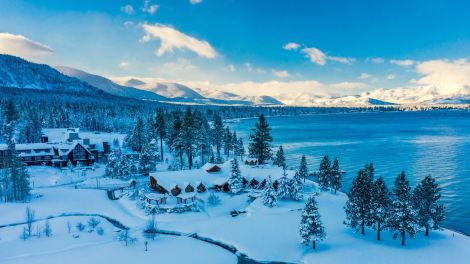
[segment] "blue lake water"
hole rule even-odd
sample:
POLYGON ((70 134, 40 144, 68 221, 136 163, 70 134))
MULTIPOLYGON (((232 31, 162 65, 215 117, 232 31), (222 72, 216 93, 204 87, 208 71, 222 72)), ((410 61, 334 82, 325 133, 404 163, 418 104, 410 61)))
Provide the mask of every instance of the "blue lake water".
MULTIPOLYGON (((307 161, 311 170, 318 170, 319 164, 325 154, 329 155, 332 160, 338 156, 341 168, 347 172, 343 177, 343 191, 348 191, 357 172, 367 163, 374 163, 376 177, 383 177, 391 191, 396 176, 404 170, 412 188, 429 174, 436 178, 442 190, 442 199, 449 211, 443 226, 470 235, 470 112, 462 110, 453 111, 438 111, 340 114, 312 115, 267 118, 272 130, 274 154, 277 150, 278 146, 282 144, 285 152, 288 166, 298 167, 302 154, 307 155, 307 161)), ((246 145, 256 119, 247 119, 242 123, 229 124, 229 127, 242 136, 246 145)))

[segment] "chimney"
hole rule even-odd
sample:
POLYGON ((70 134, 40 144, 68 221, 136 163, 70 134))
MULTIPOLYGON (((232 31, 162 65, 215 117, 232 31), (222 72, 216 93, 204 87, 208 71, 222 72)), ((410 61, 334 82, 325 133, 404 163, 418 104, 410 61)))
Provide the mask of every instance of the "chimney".
POLYGON ((90 146, 90 139, 86 138, 88 139, 83 139, 83 144, 89 146, 90 146))
POLYGON ((75 140, 78 140, 79 138, 79 134, 77 133, 69 133, 69 141, 71 141, 71 142, 75 140))

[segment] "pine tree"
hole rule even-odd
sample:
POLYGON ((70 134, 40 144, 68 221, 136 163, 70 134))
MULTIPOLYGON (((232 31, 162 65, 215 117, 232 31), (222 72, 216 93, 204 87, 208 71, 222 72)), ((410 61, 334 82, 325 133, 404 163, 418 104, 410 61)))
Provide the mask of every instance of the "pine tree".
POLYGON ((68 169, 69 167, 70 172, 74 172, 74 167, 71 161, 69 160, 67 164, 68 169))
POLYGON ((128 156, 122 154, 117 164, 116 165, 116 175, 114 175, 118 178, 129 178, 132 173, 131 169, 132 165, 132 161, 128 158, 128 156))
POLYGON ((172 171, 178 171, 180 170, 180 166, 177 158, 175 157, 173 166, 172 171))
POLYGON ((296 170, 294 176, 290 185, 290 190, 291 196, 294 200, 299 201, 303 198, 303 185, 300 174, 298 170, 296 170))
POLYGON ((304 184, 306 180, 306 179, 308 176, 308 170, 307 166, 306 157, 305 155, 302 155, 299 171, 300 177, 304 179, 304 184))
POLYGON ((185 113, 183 124, 181 130, 181 135, 180 135, 182 143, 182 148, 183 152, 187 155, 188 159, 188 166, 191 171, 193 164, 193 157, 197 150, 196 134, 196 130, 193 115, 190 107, 188 107, 185 113))
POLYGON ((231 161, 231 167, 228 182, 230 189, 233 194, 236 194, 242 191, 243 187, 243 180, 237 159, 234 157, 231 161))
POLYGON ((131 132, 125 137, 124 142, 124 146, 131 147, 134 151, 138 151, 140 152, 144 144, 146 143, 147 139, 144 123, 143 118, 139 117, 138 117, 135 125, 131 132))
POLYGON ((372 189, 371 213, 372 221, 373 221, 372 228, 377 231, 377 240, 380 241, 380 231, 387 229, 388 221, 391 208, 391 200, 389 191, 382 177, 376 180, 372 189))
POLYGON ((395 179, 395 188, 393 189, 394 199, 392 205, 392 209, 389 222, 390 230, 392 232, 396 232, 393 237, 395 240, 398 236, 402 236, 402 246, 406 245, 405 244, 405 237, 407 232, 410 236, 410 238, 414 239, 416 234, 420 232, 417 222, 418 212, 412 205, 411 188, 409 185, 409 181, 407 180, 404 171, 395 179))
POLYGON ((333 165, 330 171, 330 177, 329 182, 332 188, 334 189, 335 193, 342 188, 342 173, 339 167, 339 163, 338 158, 335 158, 333 165))
POLYGON ((290 187, 289 180, 287 177, 286 170, 284 169, 283 173, 279 180, 279 183, 277 193, 278 197, 282 199, 285 199, 290 197, 290 187))
POLYGON ((443 230, 440 224, 445 218, 446 212, 444 206, 440 200, 441 196, 440 193, 441 189, 435 181, 436 180, 429 175, 422 180, 422 182, 414 189, 412 198, 414 206, 418 211, 418 215, 417 218, 419 226, 425 228, 425 236, 429 236, 429 230, 443 230))
POLYGON ((163 140, 165 139, 166 135, 166 121, 164 117, 164 113, 162 109, 159 109, 157 112, 156 120, 155 121, 157 128, 157 132, 158 136, 160 139, 160 145, 161 157, 162 161, 164 159, 163 152, 163 140))
POLYGON ((226 130, 224 136, 224 154, 228 156, 226 157, 230 157, 230 151, 233 147, 232 144, 233 142, 232 137, 232 133, 230 131, 228 126, 227 125, 226 130))
POLYGON ((241 136, 238 140, 237 155, 238 156, 239 156, 241 161, 243 161, 244 158, 246 154, 244 146, 242 137, 241 136))
POLYGON ((374 180, 375 169, 374 168, 372 163, 368 164, 366 164, 365 167, 365 171, 369 177, 371 182, 375 181, 374 180))
POLYGON ((211 130, 213 145, 216 146, 216 150, 218 157, 220 154, 220 149, 222 145, 224 132, 224 125, 222 119, 219 114, 215 113, 213 119, 212 124, 212 128, 211 130))
POLYGON ((216 163, 216 161, 213 150, 214 149, 210 148, 210 156, 209 163, 214 164, 216 163))
POLYGON ((272 184, 271 178, 269 175, 268 178, 264 188, 261 194, 262 202, 266 205, 270 207, 275 207, 277 204, 277 195, 275 190, 272 184))
POLYGON ((311 242, 313 245, 313 249, 315 249, 315 243, 320 242, 327 238, 326 235, 325 229, 321 221, 321 217, 318 211, 317 203, 316 202, 314 196, 311 196, 306 203, 305 207, 302 211, 302 219, 299 227, 299 231, 302 238, 301 243, 308 246, 311 242))
POLYGON ((255 133, 250 135, 249 154, 250 156, 255 158, 258 160, 258 164, 263 164, 272 158, 271 142, 274 140, 270 134, 271 129, 264 116, 262 113, 259 118, 259 124, 257 121, 255 124, 255 128, 251 130, 255 133))
POLYGON ((321 189, 322 188, 328 190, 328 188, 330 184, 331 166, 331 162, 328 156, 329 155, 325 155, 320 165, 319 171, 317 175, 317 181, 321 189))
POLYGON ((237 131, 233 131, 231 138, 232 140, 231 144, 231 148, 235 157, 237 156, 238 150, 238 138, 236 132, 237 131))
POLYGON ((149 175, 149 172, 156 170, 156 160, 154 150, 149 144, 145 144, 143 148, 141 153, 139 156, 139 162, 138 166, 140 171, 143 175, 149 175))
POLYGON ((278 167, 282 167, 284 170, 286 166, 286 159, 284 155, 284 150, 283 152, 282 144, 279 148, 279 149, 276 154, 276 156, 274 160, 273 165, 277 165, 278 167))
POLYGON ((117 175, 116 174, 117 168, 116 168, 118 161, 117 152, 115 151, 111 151, 107 159, 108 162, 107 162, 105 170, 105 175, 110 176, 113 178, 117 175))
POLYGON ((371 211, 371 202, 372 194, 371 196, 372 183, 370 180, 369 176, 365 170, 359 170, 357 177, 353 181, 352 186, 348 194, 348 200, 344 208, 347 216, 347 220, 343 222, 346 226, 355 229, 355 233, 361 229, 364 236, 365 232, 365 226, 372 226, 371 211))

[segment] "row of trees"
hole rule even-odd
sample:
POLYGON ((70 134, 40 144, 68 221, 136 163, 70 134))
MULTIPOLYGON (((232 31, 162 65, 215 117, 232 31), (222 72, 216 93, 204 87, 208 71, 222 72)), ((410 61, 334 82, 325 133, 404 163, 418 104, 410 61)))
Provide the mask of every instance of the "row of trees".
POLYGON ((440 200, 441 195, 438 193, 442 190, 431 176, 425 177, 419 185, 412 191, 408 181, 404 172, 397 176, 393 190, 390 192, 381 176, 374 182, 374 169, 372 164, 368 164, 365 168, 359 171, 357 176, 353 181, 352 186, 348 194, 348 200, 344 209, 348 219, 343 223, 365 235, 365 227, 369 227, 377 231, 377 240, 380 240, 380 232, 383 230, 388 230, 395 233, 393 237, 395 240, 399 235, 402 239, 402 245, 405 246, 405 237, 407 232, 412 240, 423 228, 425 231, 425 235, 428 236, 430 230, 442 230, 440 223, 445 219, 446 212, 444 206, 440 200))
POLYGON ((5 138, 7 143, 7 148, 4 152, 4 157, 0 156, 0 178, 0 201, 22 201, 28 198, 31 189, 29 179, 30 179, 30 175, 18 154, 16 150, 15 133, 19 123, 19 112, 16 108, 15 104, 11 101, 6 106, 4 112, 4 119, 2 125, 3 138, 5 138))

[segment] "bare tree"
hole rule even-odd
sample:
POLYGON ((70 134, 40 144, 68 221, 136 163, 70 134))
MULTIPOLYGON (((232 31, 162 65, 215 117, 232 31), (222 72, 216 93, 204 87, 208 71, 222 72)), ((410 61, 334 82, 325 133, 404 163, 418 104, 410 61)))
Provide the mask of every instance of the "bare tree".
POLYGON ((124 242, 127 247, 128 244, 132 244, 139 241, 138 240, 136 237, 131 237, 129 234, 128 230, 120 230, 122 231, 118 232, 115 238, 118 242, 124 242))
POLYGON ((49 220, 46 220, 46 223, 42 230, 44 234, 48 237, 50 237, 52 234, 52 228, 50 227, 49 220))
POLYGON ((67 227, 69 234, 71 232, 72 226, 68 220, 67 222, 67 227))
POLYGON ((88 226, 92 227, 93 228, 94 228, 100 224, 100 219, 99 221, 96 217, 92 217, 90 218, 89 218, 88 222, 88 226))
POLYGON ((142 234, 146 239, 150 239, 154 240, 157 235, 158 237, 158 232, 157 223, 155 219, 155 215, 152 215, 150 219, 148 220, 145 228, 142 233, 142 234))
POLYGON ((26 228, 28 236, 31 236, 32 231, 33 232, 35 217, 35 210, 30 208, 30 206, 28 206, 27 205, 25 214, 26 226, 27 226, 26 228))
POLYGON ((21 233, 20 234, 19 238, 25 241, 31 236, 28 235, 28 231, 27 228, 23 228, 21 233))

